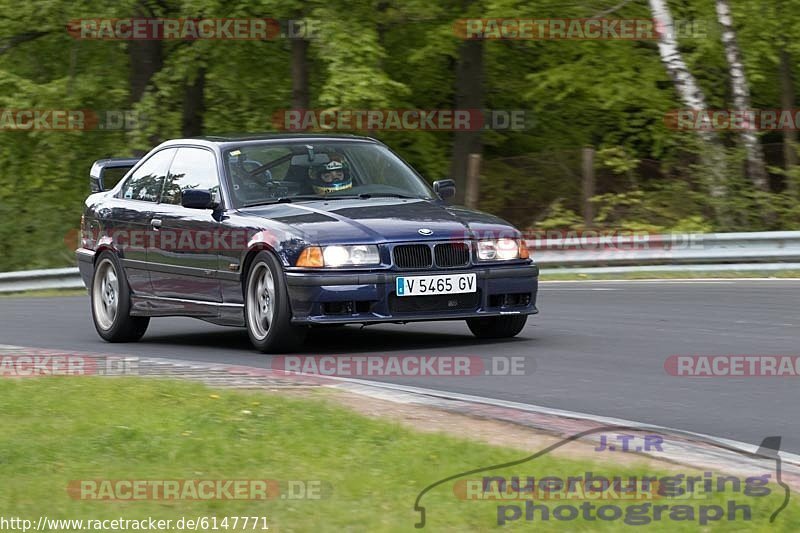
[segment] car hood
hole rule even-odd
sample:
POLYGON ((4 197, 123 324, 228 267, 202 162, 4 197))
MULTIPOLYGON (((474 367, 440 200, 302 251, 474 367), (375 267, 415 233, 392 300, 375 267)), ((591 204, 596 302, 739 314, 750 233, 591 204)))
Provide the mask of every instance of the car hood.
POLYGON ((287 225, 306 241, 323 244, 369 243, 438 240, 453 240, 473 238, 491 238, 519 236, 519 232, 507 222, 492 215, 460 207, 447 206, 427 200, 390 198, 297 202, 255 207, 239 210, 242 215, 261 218, 287 225))

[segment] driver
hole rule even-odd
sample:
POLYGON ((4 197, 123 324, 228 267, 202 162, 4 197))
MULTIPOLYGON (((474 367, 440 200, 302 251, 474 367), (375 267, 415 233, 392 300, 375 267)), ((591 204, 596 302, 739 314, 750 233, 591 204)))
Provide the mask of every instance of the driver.
POLYGON ((337 154, 332 154, 327 163, 321 163, 314 165, 309 168, 309 178, 312 187, 317 194, 325 194, 348 189, 352 187, 352 181, 346 160, 337 154))

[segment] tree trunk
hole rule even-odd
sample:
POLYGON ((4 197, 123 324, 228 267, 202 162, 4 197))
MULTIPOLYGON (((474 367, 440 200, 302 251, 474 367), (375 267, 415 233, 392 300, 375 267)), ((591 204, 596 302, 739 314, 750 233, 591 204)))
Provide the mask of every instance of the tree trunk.
POLYGON ((587 146, 582 149, 582 211, 585 228, 591 228, 594 224, 594 206, 591 199, 595 196, 595 177, 594 168, 595 150, 592 146, 587 146))
MULTIPOLYGON (((790 110, 794 109, 795 103, 795 96, 791 68, 791 57, 788 51, 783 47, 780 52, 781 107, 784 110, 790 110)), ((797 151, 797 142, 798 138, 796 130, 787 128, 783 132, 783 141, 784 169, 788 171, 797 165, 798 160, 797 151)), ((792 176, 788 176, 787 181, 787 189, 791 194, 796 195, 797 191, 797 185, 796 180, 792 176)))
POLYGON ((480 178, 481 154, 477 153, 468 155, 467 174, 467 182, 465 190, 465 200, 464 205, 469 208, 476 209, 478 206, 480 194, 480 178))
POLYGON ((128 53, 130 61, 130 73, 129 77, 130 93, 130 101, 132 104, 140 101, 150 83, 153 76, 162 69, 163 63, 161 40, 133 40, 128 42, 128 53))
MULTIPOLYGON (((127 50, 130 62, 129 79, 130 96, 129 100, 132 105, 139 102, 144 95, 153 77, 163 66, 163 49, 161 40, 154 39, 152 40, 135 40, 127 41, 127 50)), ((133 16, 140 19, 154 16, 152 8, 146 0, 137 0, 133 16)))
MULTIPOLYGON (((162 40, 132 40, 127 42, 127 52, 129 60, 129 102, 132 107, 140 101, 146 92, 155 74, 163 68, 163 53, 162 40)), ((134 16, 138 18, 145 18, 153 16, 141 0, 137 5, 134 16)), ((154 145, 160 143, 161 139, 157 134, 148 136, 148 141, 154 145)), ((133 155, 141 157, 146 151, 137 149, 133 151, 133 155)))
MULTIPOLYGON (((665 0, 648 0, 653 18, 660 29, 658 48, 661 59, 673 83, 681 101, 686 108, 694 110, 707 110, 705 95, 683 59, 675 36, 674 23, 670 12, 665 0)), ((709 189, 711 197, 719 199, 726 195, 726 180, 724 148, 718 136, 713 130, 698 130, 698 134, 710 149, 702 154, 704 161, 711 171, 711 181, 709 189)), ((723 218, 717 206, 717 219, 723 218)))
POLYGON ((204 101, 205 79, 206 70, 205 67, 200 67, 197 72, 194 80, 186 82, 184 88, 184 94, 182 110, 182 132, 183 136, 187 137, 200 136, 203 132, 203 116, 205 109, 204 101))
POLYGON ((296 110, 307 110, 310 104, 309 102, 310 96, 308 70, 308 53, 309 41, 301 38, 296 38, 291 40, 291 54, 292 108, 296 110))
POLYGON ((674 36, 674 23, 670 12, 665 0, 649 0, 651 10, 655 21, 660 30, 658 45, 659 53, 667 71, 674 83, 681 100, 688 108, 696 110, 706 109, 706 100, 704 95, 683 59, 674 36))
MULTIPOLYGON (((731 82, 734 109, 739 112, 751 111, 749 87, 744 70, 733 24, 730 7, 727 0, 715 0, 718 21, 722 28, 722 40, 728 65, 731 82)), ((754 131, 746 129, 741 132, 740 137, 746 153, 748 176, 757 190, 768 191, 769 185, 764 156, 762 147, 754 131)))
MULTIPOLYGON (((477 110, 484 108, 483 67, 484 45, 483 40, 465 40, 460 44, 455 80, 455 109, 460 110, 472 109, 477 110)), ((454 136, 450 176, 456 183, 456 196, 454 200, 455 204, 464 204, 466 195, 468 164, 469 154, 482 154, 481 132, 477 131, 455 131, 454 136)))

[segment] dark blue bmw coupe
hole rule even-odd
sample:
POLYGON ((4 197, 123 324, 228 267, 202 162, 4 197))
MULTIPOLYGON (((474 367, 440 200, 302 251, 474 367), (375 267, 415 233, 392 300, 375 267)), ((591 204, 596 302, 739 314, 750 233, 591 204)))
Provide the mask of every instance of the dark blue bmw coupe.
POLYGON ((93 322, 101 338, 112 342, 137 341, 144 333, 152 316, 189 316, 224 325, 246 327, 253 345, 262 352, 288 351, 299 347, 310 328, 331 324, 396 322, 464 319, 476 337, 511 337, 522 331, 528 315, 536 312, 538 273, 519 231, 496 216, 446 204, 456 191, 453 180, 435 181, 433 187, 381 142, 365 137, 317 135, 228 137, 171 140, 160 145, 141 159, 109 159, 96 161, 89 176, 93 192, 85 203, 77 265, 90 292, 93 322), (105 188, 112 172, 125 173, 115 187, 105 188))

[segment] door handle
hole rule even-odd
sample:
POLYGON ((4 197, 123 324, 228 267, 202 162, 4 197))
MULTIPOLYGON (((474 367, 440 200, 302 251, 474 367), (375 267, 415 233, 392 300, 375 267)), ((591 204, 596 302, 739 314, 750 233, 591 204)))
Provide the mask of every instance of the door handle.
POLYGON ((160 219, 152 219, 151 222, 151 226, 152 226, 154 230, 158 230, 161 228, 162 222, 160 219))

